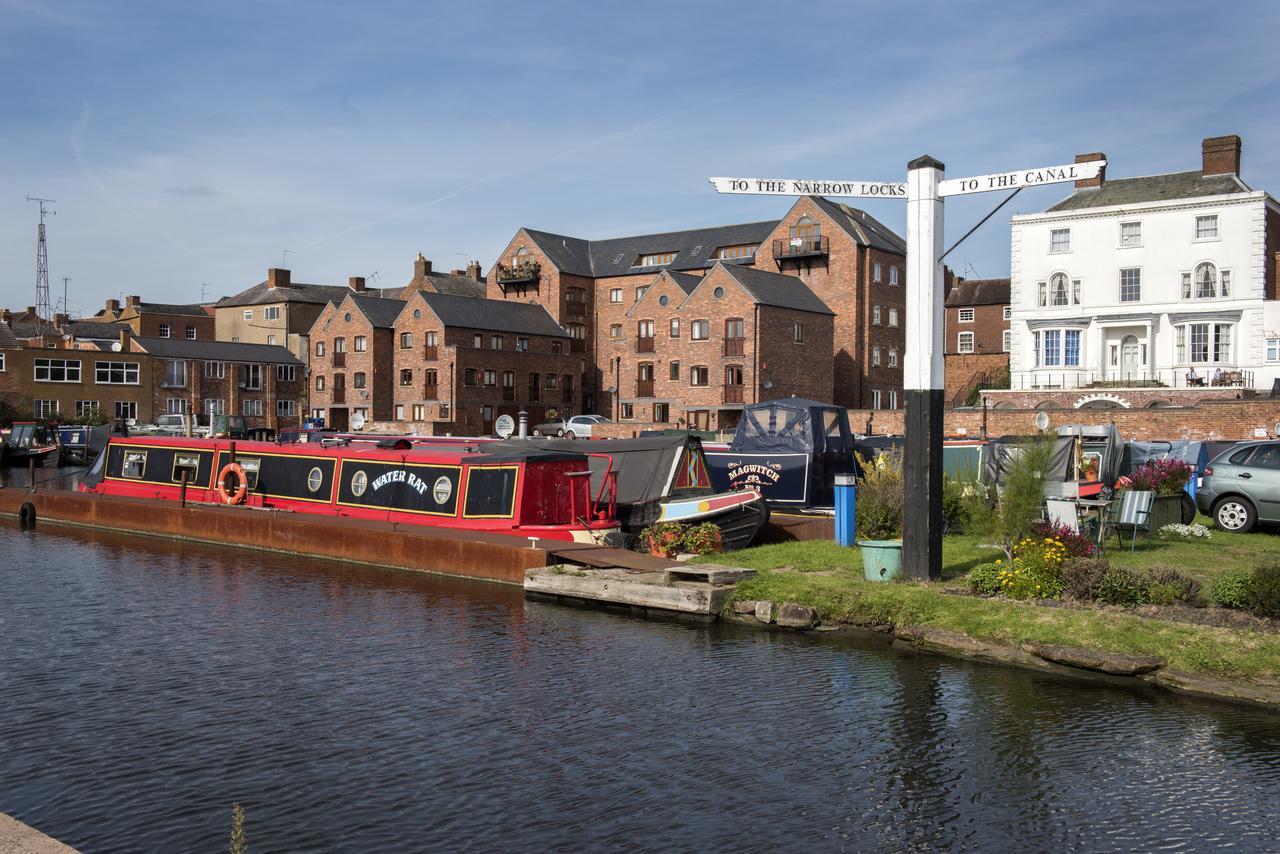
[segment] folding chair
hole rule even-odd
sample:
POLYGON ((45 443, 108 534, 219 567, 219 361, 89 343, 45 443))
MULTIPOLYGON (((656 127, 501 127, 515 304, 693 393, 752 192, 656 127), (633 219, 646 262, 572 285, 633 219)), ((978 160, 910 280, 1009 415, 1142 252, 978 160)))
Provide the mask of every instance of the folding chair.
POLYGON ((1080 521, 1077 506, 1073 500, 1058 498, 1048 498, 1046 502, 1046 515, 1049 522, 1059 527, 1065 528, 1075 533, 1080 533, 1080 521))
POLYGON ((1138 530, 1149 532, 1149 518, 1154 501, 1155 493, 1151 491, 1126 490, 1118 503, 1113 503, 1108 525, 1116 535, 1119 543, 1123 545, 1122 530, 1131 531, 1131 553, 1135 549, 1138 530))

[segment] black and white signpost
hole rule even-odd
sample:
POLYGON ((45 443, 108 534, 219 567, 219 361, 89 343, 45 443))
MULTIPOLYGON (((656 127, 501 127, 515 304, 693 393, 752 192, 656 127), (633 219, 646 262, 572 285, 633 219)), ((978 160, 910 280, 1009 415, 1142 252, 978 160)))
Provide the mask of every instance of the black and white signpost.
POLYGON ((908 577, 924 580, 940 578, 942 562, 942 508, 944 385, 944 295, 943 276, 944 200, 946 196, 1007 190, 1095 178, 1106 163, 1101 160, 947 180, 943 180, 944 164, 927 155, 907 163, 907 182, 716 177, 708 179, 720 193, 762 195, 817 195, 843 197, 904 199, 907 203, 906 312, 906 344, 903 362, 905 413, 903 569, 908 577))

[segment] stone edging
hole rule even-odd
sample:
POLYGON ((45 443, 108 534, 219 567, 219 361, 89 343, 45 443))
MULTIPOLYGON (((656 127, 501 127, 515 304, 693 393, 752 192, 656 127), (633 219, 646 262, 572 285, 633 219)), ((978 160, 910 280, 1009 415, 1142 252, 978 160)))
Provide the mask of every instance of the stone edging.
POLYGON ((1229 679, 1170 670, 1157 657, 1114 653, 1092 649, 1034 642, 1018 644, 986 640, 955 631, 924 626, 858 625, 848 624, 820 625, 814 608, 794 603, 784 603, 779 607, 768 601, 742 601, 734 603, 733 612, 722 616, 726 621, 740 625, 832 632, 848 631, 875 634, 890 640, 895 645, 945 655, 968 658, 1132 687, 1148 686, 1192 696, 1230 702, 1243 703, 1280 711, 1280 682, 1261 682, 1229 679))

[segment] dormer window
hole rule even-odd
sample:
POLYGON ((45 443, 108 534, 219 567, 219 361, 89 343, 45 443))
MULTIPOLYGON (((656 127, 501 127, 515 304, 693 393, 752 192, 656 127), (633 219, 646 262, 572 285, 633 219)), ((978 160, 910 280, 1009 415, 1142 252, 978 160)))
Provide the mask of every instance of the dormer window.
POLYGON ((676 256, 676 251, 652 253, 639 256, 633 266, 634 267, 664 266, 671 264, 676 256))
POLYGON ((714 254, 714 257, 718 259, 746 259, 754 257, 758 248, 758 244, 743 244, 719 247, 714 254))

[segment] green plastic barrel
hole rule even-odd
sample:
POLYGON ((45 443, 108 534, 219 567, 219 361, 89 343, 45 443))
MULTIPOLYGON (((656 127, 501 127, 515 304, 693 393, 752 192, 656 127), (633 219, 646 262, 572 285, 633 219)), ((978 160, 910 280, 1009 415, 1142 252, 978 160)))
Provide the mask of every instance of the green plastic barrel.
POLYGON ((869 581, 889 581, 901 574, 902 556, 902 540, 897 540, 858 541, 864 566, 864 578, 869 581))

